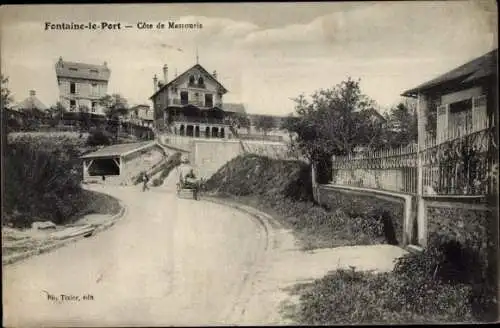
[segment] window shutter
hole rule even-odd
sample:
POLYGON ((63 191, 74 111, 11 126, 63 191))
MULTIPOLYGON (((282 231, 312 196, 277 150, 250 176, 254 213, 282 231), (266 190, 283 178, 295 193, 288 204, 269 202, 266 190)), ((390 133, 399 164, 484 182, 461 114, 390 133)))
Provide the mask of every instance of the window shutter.
POLYGON ((472 124, 473 124, 472 128, 474 132, 482 130, 488 128, 487 105, 487 100, 485 95, 473 98, 472 115, 472 124))
POLYGON ((440 143, 445 141, 448 137, 448 120, 449 106, 450 105, 446 104, 445 105, 441 105, 437 107, 437 125, 436 129, 437 143, 440 143))

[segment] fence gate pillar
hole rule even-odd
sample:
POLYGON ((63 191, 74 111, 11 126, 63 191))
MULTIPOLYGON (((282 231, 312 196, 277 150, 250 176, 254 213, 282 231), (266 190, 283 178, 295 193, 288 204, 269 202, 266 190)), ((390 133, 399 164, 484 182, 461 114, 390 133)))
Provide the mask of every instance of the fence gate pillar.
MULTIPOLYGON (((424 187, 423 184, 423 177, 424 173, 423 171, 426 136, 427 114, 428 109, 426 97, 418 92, 417 101, 418 136, 417 143, 417 190, 416 205, 417 213, 416 218, 417 222, 417 236, 412 236, 412 240, 418 239, 418 245, 425 247, 427 242, 426 237, 426 233, 427 229, 426 224, 426 209, 423 196, 424 187)), ((411 231, 415 231, 412 228, 411 231)))

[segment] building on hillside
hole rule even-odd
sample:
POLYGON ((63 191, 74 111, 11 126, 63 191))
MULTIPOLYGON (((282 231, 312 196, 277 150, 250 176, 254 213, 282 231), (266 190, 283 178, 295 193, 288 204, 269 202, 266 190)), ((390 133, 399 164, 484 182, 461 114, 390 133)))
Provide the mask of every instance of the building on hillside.
POLYGON ((124 121, 132 123, 138 125, 148 127, 153 127, 154 115, 153 111, 149 105, 144 104, 140 104, 130 108, 128 114, 125 118, 124 121))
POLYGON ((498 107, 497 63, 498 59, 498 51, 496 49, 467 63, 403 93, 402 96, 416 98, 418 103, 419 132, 419 140, 421 144, 430 142, 439 144, 468 135, 484 129, 488 126, 488 122, 492 122, 493 115, 498 107))
POLYGON ((99 100, 107 94, 108 83, 111 72, 105 61, 103 65, 98 65, 74 62, 63 61, 61 56, 55 66, 56 73, 59 90, 59 100, 64 107, 70 112, 74 112, 87 111, 93 114, 100 115, 104 115, 103 107, 99 105, 99 100))
POLYGON ((233 104, 228 106, 223 103, 223 97, 228 91, 218 80, 216 71, 211 74, 198 63, 170 81, 168 79, 168 65, 163 66, 163 81, 158 81, 156 74, 153 79, 154 93, 150 98, 153 104, 156 128, 171 134, 183 136, 213 138, 231 138, 232 134, 230 127, 230 116, 237 112, 242 110, 242 106, 233 104))
POLYGON ((23 113, 23 114, 27 114, 35 116, 45 116, 47 112, 48 107, 39 100, 36 96, 36 90, 29 90, 29 96, 25 99, 12 107, 12 110, 23 113))

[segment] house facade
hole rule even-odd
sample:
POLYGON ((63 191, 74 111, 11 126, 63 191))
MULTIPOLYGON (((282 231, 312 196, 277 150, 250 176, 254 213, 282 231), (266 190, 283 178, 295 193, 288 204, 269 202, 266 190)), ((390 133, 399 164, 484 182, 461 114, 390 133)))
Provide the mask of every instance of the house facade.
POLYGON ((495 164, 497 151, 494 141, 498 107, 497 61, 498 51, 496 49, 415 88, 404 92, 403 96, 417 98, 419 155, 421 175, 419 191, 424 195, 460 195, 483 196, 489 194, 493 185, 489 172, 495 164))
POLYGON ((59 90, 59 100, 64 107, 70 112, 88 111, 90 113, 98 115, 104 115, 103 107, 99 104, 99 100, 107 94, 108 83, 111 72, 105 61, 103 65, 98 65, 65 61, 60 57, 55 66, 56 73, 59 90))
POLYGON ((168 81, 168 65, 163 66, 163 80, 159 81, 156 74, 153 79, 154 93, 150 98, 153 103, 155 122, 156 128, 175 135, 193 137, 218 138, 230 138, 232 134, 229 123, 229 117, 233 114, 232 107, 224 108, 223 97, 228 91, 217 79, 217 74, 215 70, 211 75, 201 64, 196 64, 172 80, 168 81))
POLYGON ((429 139, 431 145, 440 144, 486 129, 491 121, 498 102, 497 85, 497 61, 498 51, 496 49, 436 78, 404 92, 402 96, 414 98, 418 100, 419 134, 419 144, 424 145, 429 144, 429 139))
POLYGON ((131 107, 128 114, 125 118, 125 121, 138 125, 142 126, 151 127, 153 126, 154 118, 154 113, 150 106, 145 104, 142 104, 131 107))

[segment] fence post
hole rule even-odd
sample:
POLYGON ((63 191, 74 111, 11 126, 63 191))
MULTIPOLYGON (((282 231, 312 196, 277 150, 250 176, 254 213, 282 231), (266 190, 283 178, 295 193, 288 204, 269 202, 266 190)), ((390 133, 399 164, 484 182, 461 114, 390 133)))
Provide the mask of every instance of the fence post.
POLYGON ((313 161, 311 161, 311 174, 312 186, 313 198, 315 202, 319 203, 318 185, 316 179, 316 170, 315 165, 313 161))
MULTIPOLYGON (((417 150, 417 195, 416 199, 417 203, 417 213, 416 218, 417 222, 417 236, 412 237, 413 240, 418 240, 418 244, 422 246, 426 246, 426 217, 424 200, 423 195, 423 174, 424 176, 423 167, 423 156, 426 148, 425 145, 425 138, 426 136, 425 129, 427 121, 427 103, 425 97, 419 91, 417 98, 417 111, 418 127, 417 150)), ((413 223, 410 228, 413 234, 413 223)))

